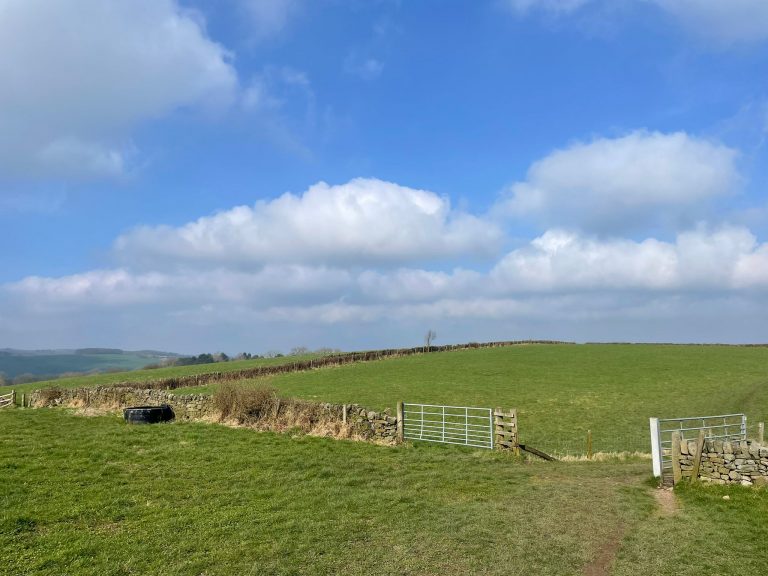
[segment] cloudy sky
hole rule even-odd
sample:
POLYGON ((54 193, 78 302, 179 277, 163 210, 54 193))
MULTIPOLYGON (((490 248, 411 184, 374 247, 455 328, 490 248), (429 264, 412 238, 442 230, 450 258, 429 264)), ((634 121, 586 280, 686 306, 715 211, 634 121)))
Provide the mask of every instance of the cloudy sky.
POLYGON ((35 348, 95 346, 231 352, 328 346, 350 349, 419 345, 427 329, 437 330, 437 343, 530 338, 615 341, 767 342, 768 322, 768 1, 750 0, 217 0, 0 0, 0 347, 35 348))

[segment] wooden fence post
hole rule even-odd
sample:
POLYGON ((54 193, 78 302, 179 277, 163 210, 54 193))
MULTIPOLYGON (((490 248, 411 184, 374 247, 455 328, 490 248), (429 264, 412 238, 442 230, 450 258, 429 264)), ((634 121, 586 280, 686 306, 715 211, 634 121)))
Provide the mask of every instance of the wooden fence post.
POLYGON ((11 390, 11 405, 14 406, 15 406, 16 400, 16 392, 15 390, 11 390))
POLYGON ((514 436, 514 452, 516 456, 520 456, 520 450, 519 443, 520 445, 518 416, 517 410, 515 407, 511 412, 515 435, 514 436))
POLYGON ((404 442, 404 401, 398 401, 397 406, 397 438, 399 442, 404 442))
POLYGON ((346 404, 343 404, 342 411, 342 423, 346 425, 347 423, 347 412, 348 408, 346 404))
POLYGON ((593 455, 592 439, 592 435, 591 430, 587 430, 587 457, 588 459, 592 459, 593 455))
POLYGON ((22 408, 26 407, 26 402, 25 393, 22 393, 21 398, 21 406, 22 408))
POLYGON ((692 472, 691 478, 691 482, 697 482, 700 469, 701 462, 705 439, 705 434, 704 430, 700 430, 696 445, 696 453, 694 457, 693 467, 692 472))
POLYGON ((681 442, 681 436, 680 432, 673 432, 672 437, 672 458, 673 480, 674 485, 678 484, 682 478, 682 474, 680 462, 681 452, 680 446, 681 442))
POLYGON ((764 422, 759 422, 758 425, 758 442, 761 446, 764 442, 764 430, 765 426, 764 422))

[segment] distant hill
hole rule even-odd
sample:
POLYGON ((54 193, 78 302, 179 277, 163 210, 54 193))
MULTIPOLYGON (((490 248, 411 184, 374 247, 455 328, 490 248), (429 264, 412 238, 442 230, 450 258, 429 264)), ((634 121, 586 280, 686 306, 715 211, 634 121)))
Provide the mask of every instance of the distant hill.
POLYGON ((6 348, 0 350, 0 374, 4 374, 7 379, 11 379, 28 374, 39 378, 43 376, 55 378, 63 374, 75 372, 81 373, 123 370, 132 370, 160 362, 164 359, 177 358, 182 355, 174 353, 148 350, 134 351, 126 351, 118 349, 94 348, 51 350, 21 350, 6 348))

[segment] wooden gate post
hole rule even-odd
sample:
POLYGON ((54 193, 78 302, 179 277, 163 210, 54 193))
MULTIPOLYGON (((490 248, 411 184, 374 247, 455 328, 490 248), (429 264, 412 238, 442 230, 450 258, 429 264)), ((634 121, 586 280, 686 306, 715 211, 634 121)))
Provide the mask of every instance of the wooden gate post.
POLYGON ((765 425, 764 422, 759 422, 758 425, 758 443, 763 446, 764 440, 764 429, 765 425))
POLYGON ((494 421, 494 430, 492 431, 494 436, 494 446, 504 449, 513 449, 516 455, 520 455, 519 443, 517 413, 517 409, 512 409, 505 413, 501 407, 496 407, 493 411, 494 421))
POLYGON ((404 401, 398 401, 397 406, 397 438, 399 442, 404 442, 404 401))

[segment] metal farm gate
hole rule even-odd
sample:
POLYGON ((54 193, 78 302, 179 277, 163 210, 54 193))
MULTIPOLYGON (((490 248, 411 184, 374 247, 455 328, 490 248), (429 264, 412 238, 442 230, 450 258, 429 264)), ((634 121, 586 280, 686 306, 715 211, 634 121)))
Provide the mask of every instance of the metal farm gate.
POLYGON ((672 434, 678 432, 683 440, 691 440, 696 438, 702 429, 705 433, 705 438, 732 441, 746 440, 746 414, 729 414, 724 415, 668 419, 650 418, 650 429, 654 476, 664 479, 672 478, 672 434))
POLYGON ((494 411, 490 408, 403 403, 403 437, 407 440, 419 440, 494 449, 494 411))

